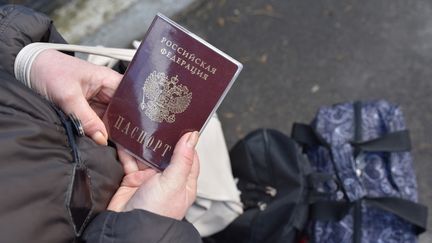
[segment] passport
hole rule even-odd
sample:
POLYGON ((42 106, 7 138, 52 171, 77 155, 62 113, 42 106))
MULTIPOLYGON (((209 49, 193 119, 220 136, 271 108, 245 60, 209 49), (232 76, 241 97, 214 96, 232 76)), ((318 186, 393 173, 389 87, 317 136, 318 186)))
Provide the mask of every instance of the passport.
POLYGON ((182 135, 191 131, 202 131, 212 115, 216 110, 242 69, 242 64, 168 18, 161 14, 157 14, 145 35, 137 51, 127 69, 104 115, 104 121, 111 141, 122 146, 137 159, 158 170, 164 170, 169 164, 175 145, 182 135))

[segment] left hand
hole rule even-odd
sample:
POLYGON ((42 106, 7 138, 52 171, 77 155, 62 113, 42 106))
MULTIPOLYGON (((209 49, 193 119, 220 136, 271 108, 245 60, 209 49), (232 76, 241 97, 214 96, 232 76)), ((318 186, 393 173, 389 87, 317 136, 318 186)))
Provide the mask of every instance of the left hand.
POLYGON ((104 113, 110 100, 122 78, 122 75, 106 67, 99 66, 60 52, 55 50, 45 50, 38 55, 32 65, 30 77, 32 88, 39 93, 55 103, 67 114, 74 113, 82 123, 86 135, 90 137, 99 144, 107 145, 108 136, 107 129, 100 118, 104 113))
POLYGON ((192 132, 182 136, 175 147, 171 161, 167 168, 162 172, 158 172, 138 161, 128 154, 122 149, 117 150, 125 172, 125 175, 120 187, 111 200, 108 209, 115 211, 126 211, 134 209, 142 209, 164 216, 180 220, 185 216, 188 209, 195 200, 197 189, 197 180, 199 172, 199 161, 195 146, 198 140, 198 132, 192 132))

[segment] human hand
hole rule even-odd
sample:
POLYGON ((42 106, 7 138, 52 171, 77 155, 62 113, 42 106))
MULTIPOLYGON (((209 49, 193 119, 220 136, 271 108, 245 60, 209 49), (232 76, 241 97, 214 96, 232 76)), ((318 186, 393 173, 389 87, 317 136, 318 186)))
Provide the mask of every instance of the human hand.
POLYGON ((199 160, 195 149, 198 139, 198 132, 192 132, 182 136, 175 147, 171 162, 167 168, 162 172, 158 172, 138 161, 128 154, 122 148, 118 152, 119 156, 125 171, 125 175, 120 187, 113 197, 108 207, 109 210, 116 211, 128 211, 134 209, 142 209, 164 216, 181 220, 185 216, 188 209, 195 200, 197 187, 197 180, 199 172, 199 160))
POLYGON ((122 78, 122 75, 108 68, 92 64, 82 60, 55 50, 45 50, 38 55, 32 65, 30 76, 31 84, 33 89, 56 104, 67 114, 75 114, 82 124, 86 135, 90 136, 93 140, 99 144, 107 144, 108 134, 104 124, 100 118, 103 116, 109 102, 122 78))

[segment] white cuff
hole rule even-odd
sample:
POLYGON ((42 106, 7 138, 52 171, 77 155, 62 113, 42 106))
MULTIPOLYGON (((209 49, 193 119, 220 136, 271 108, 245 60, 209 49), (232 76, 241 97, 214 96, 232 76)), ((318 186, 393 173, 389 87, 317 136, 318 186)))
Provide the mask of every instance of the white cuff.
POLYGON ((15 60, 14 67, 14 72, 16 79, 20 81, 28 87, 31 88, 30 74, 31 70, 32 64, 38 55, 43 51, 49 49, 53 49, 63 51, 69 51, 87 53, 97 55, 105 56, 121 60, 127 61, 131 61, 136 51, 135 49, 110 48, 100 47, 85 46, 64 44, 46 43, 36 42, 37 43, 32 43, 24 47, 18 54, 15 60))

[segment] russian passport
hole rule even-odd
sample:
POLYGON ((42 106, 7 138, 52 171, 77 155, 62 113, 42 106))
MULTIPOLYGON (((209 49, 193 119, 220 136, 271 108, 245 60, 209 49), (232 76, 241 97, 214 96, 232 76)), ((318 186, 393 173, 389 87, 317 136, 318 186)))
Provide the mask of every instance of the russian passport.
POLYGON ((242 69, 242 64, 161 14, 157 14, 143 39, 111 101, 104 116, 104 122, 108 130, 110 140, 122 146, 137 159, 158 170, 164 170, 169 164, 175 145, 182 135, 191 131, 202 131, 209 119, 216 110, 242 69))

